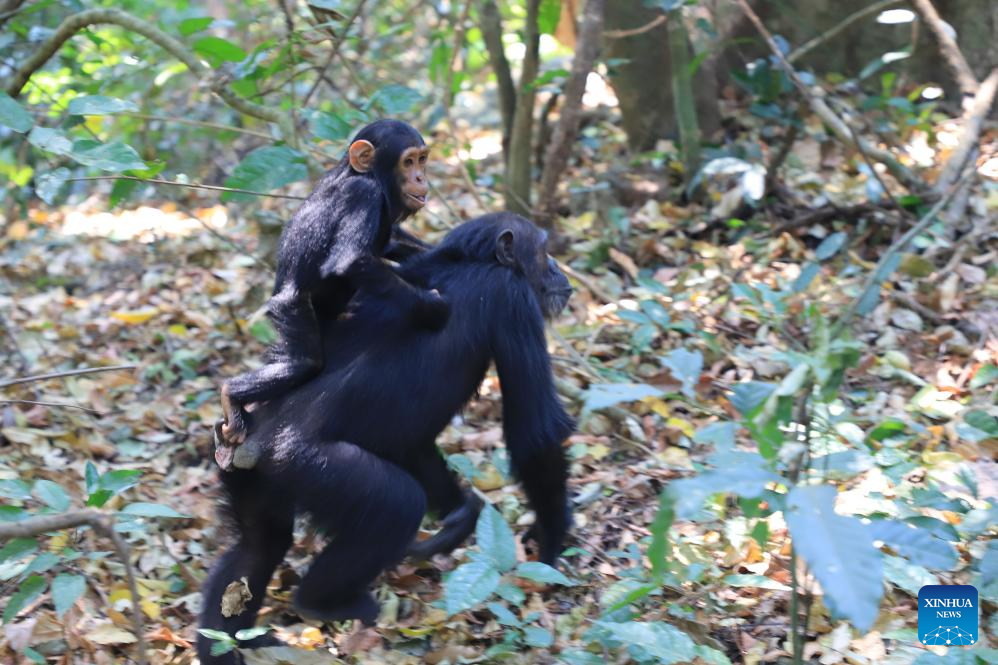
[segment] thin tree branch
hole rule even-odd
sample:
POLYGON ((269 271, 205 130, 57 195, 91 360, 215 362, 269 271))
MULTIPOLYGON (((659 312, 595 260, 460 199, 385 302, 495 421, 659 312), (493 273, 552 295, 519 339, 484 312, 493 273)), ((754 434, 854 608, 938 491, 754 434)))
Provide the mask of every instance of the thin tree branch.
POLYGON ((854 141, 854 135, 844 120, 837 115, 828 105, 823 98, 823 91, 810 89, 800 78, 793 67, 787 60, 776 43, 772 35, 746 0, 735 0, 763 38, 794 85, 813 111, 832 131, 842 141, 860 150, 882 162, 895 177, 910 190, 916 191, 924 188, 924 183, 894 157, 890 152, 872 144, 858 136, 854 141))
POLYGON ((118 365, 114 366, 85 368, 17 378, 0 382, 0 389, 15 385, 36 382, 57 378, 112 371, 122 371, 135 369, 136 365, 118 365))
MULTIPOLYGON (((51 57, 71 38, 78 32, 90 26, 106 24, 116 25, 141 35, 158 45, 183 63, 197 76, 206 79, 212 76, 212 71, 195 56, 193 50, 155 26, 124 11, 114 8, 87 10, 68 16, 40 47, 37 51, 27 58, 13 76, 6 88, 7 95, 17 98, 32 75, 46 64, 51 57)), ((277 124, 286 140, 292 140, 294 136, 289 118, 275 109, 250 102, 238 96, 228 88, 222 79, 212 81, 211 88, 227 105, 243 114, 277 124)))
POLYGON ((80 405, 74 404, 16 399, 0 399, 0 404, 13 404, 30 405, 72 409, 76 409, 93 414, 97 416, 103 415, 97 410, 80 405))
POLYGON ((186 118, 137 113, 123 113, 124 116, 145 120, 171 123, 175 123, 234 132, 270 140, 275 139, 272 135, 254 130, 217 123, 186 118))
POLYGON ((878 14, 890 6, 900 4, 905 0, 880 0, 861 9, 851 14, 830 29, 817 36, 790 52, 787 56, 787 60, 792 64, 815 49, 833 39, 855 23, 873 14, 878 14))
POLYGON ((113 180, 129 180, 152 184, 156 184, 180 187, 244 194, 265 197, 296 200, 305 200, 303 196, 267 193, 235 188, 195 183, 186 183, 154 178, 145 178, 123 175, 106 175, 72 178, 68 178, 67 182, 84 181, 113 180))
POLYGON ((541 179, 537 218, 542 227, 551 228, 553 224, 557 185, 567 165, 572 146, 577 136, 581 120, 581 106, 587 79, 593 68, 598 52, 600 35, 603 29, 605 0, 587 0, 578 37, 570 76, 563 89, 563 99, 561 113, 544 160, 544 167, 541 179))
POLYGON ((339 35, 336 36, 326 60, 320 69, 316 79, 302 100, 302 108, 306 108, 324 78, 326 73, 336 58, 353 24, 360 15, 367 0, 358 0, 358 1, 353 11, 346 21, 339 35))
POLYGON ((947 29, 945 22, 940 16, 930 0, 911 0, 913 4, 937 40, 941 54, 949 66, 960 89, 965 95, 975 95, 979 84, 970 66, 955 40, 947 29))
POLYGON ((116 554, 125 568, 127 580, 131 597, 133 630, 136 638, 136 661, 142 665, 146 665, 148 661, 145 642, 141 607, 134 570, 130 561, 129 547, 115 530, 113 516, 99 511, 86 509, 51 515, 34 516, 17 522, 0 524, 0 540, 34 537, 44 533, 83 526, 89 526, 100 535, 109 539, 113 544, 116 554))
POLYGON ((482 35, 493 71, 496 76, 500 110, 503 124, 503 139, 504 157, 508 162, 509 154, 509 145, 516 105, 517 94, 508 60, 506 57, 502 39, 503 29, 501 16, 494 0, 484 0, 481 5, 479 22, 482 35))
POLYGON ((603 33, 606 38, 615 39, 630 37, 640 35, 653 30, 667 21, 669 17, 665 14, 661 14, 645 25, 630 29, 610 30, 603 33))
POLYGON ((869 274, 860 291, 832 327, 830 332, 832 337, 837 337, 852 320, 860 304, 874 289, 878 288, 885 276, 880 274, 884 267, 897 254, 905 249, 909 242, 925 230, 935 219, 957 192, 962 184, 974 174, 974 169, 968 169, 955 185, 949 189, 917 223, 887 249, 874 268, 869 274))
POLYGON ((944 166, 936 185, 938 190, 943 191, 949 188, 963 170, 977 146, 985 119, 991 110, 998 90, 998 68, 994 68, 990 74, 979 86, 974 98, 967 106, 962 118, 962 129, 955 149, 944 166))

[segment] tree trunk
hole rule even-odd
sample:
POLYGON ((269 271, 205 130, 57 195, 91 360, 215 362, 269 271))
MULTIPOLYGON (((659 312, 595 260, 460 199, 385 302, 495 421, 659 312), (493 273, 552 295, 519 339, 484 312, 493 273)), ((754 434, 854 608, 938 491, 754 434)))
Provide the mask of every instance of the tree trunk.
POLYGON ((526 49, 521 75, 519 80, 507 161, 505 189, 505 202, 508 210, 526 216, 531 216, 532 150, 534 108, 536 92, 534 86, 539 66, 539 36, 538 19, 540 0, 528 0, 524 42, 526 49))

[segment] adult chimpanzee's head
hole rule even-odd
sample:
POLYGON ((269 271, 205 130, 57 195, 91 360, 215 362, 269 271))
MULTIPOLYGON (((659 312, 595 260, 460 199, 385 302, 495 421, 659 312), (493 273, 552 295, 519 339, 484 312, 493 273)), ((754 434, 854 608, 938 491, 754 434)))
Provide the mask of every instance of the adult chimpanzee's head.
POLYGON ((351 168, 358 173, 371 174, 382 186, 393 215, 400 218, 408 216, 424 206, 429 188, 425 171, 429 150, 418 131, 406 123, 395 120, 378 120, 361 129, 348 149, 348 159, 351 168))
POLYGON ((545 318, 552 318, 563 310, 572 292, 569 281, 546 251, 547 233, 539 229, 530 221, 514 213, 503 212, 484 215, 463 224, 450 232, 441 244, 441 248, 487 262, 496 262, 526 276, 537 297, 545 318))

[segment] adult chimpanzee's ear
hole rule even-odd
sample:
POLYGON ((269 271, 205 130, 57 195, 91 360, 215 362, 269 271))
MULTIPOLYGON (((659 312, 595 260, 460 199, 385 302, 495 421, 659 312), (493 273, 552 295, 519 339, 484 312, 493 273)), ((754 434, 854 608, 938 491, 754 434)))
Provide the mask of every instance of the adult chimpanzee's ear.
POLYGON ((516 261, 514 247, 514 232, 510 229, 504 229, 498 236, 496 244, 496 258, 500 263, 509 267, 515 267, 516 261))
POLYGON ((350 146, 348 151, 351 168, 360 173, 367 173, 372 167, 376 150, 371 142, 364 140, 356 140, 350 146))

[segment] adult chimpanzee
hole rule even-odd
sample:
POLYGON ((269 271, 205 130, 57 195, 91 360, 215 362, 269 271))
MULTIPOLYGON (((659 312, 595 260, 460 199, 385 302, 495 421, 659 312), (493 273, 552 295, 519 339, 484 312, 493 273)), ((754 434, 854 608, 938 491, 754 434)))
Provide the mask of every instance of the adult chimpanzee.
MULTIPOLYGON (((414 287, 398 276, 381 258, 398 223, 424 206, 428 188, 425 172, 428 149, 419 133, 405 122, 381 119, 360 130, 341 162, 327 173, 284 228, 280 241, 274 292, 268 304, 268 316, 274 324, 279 338, 261 368, 228 380, 222 388, 223 420, 221 433, 226 443, 215 450, 220 466, 227 469, 232 460, 233 447, 243 442, 246 434, 244 404, 269 400, 286 393, 321 370, 323 357, 317 315, 333 317, 342 312, 357 287, 386 294, 420 325, 437 330, 445 324, 450 309, 439 294, 414 287)), ((410 248, 419 241, 398 230, 396 246, 410 248)))
MULTIPOLYGON (((472 220, 451 231, 439 246, 410 259, 400 270, 407 281, 439 290, 452 306, 451 318, 439 333, 404 324, 403 316, 379 295, 359 291, 346 318, 321 320, 325 367, 317 378, 247 414, 252 425, 245 447, 260 439, 262 454, 255 467, 220 474, 239 539, 214 566, 203 588, 201 627, 233 633, 253 625, 272 574, 291 544, 295 514, 302 511, 333 539, 314 560, 293 597, 301 616, 330 620, 357 618, 372 624, 379 608, 367 589, 376 576, 410 552, 423 556, 452 550, 473 531, 480 504, 473 494, 463 491, 436 447, 434 440, 475 391, 494 360, 502 389, 504 434, 512 465, 537 516, 531 535, 537 539, 540 560, 552 564, 560 552, 570 521, 566 489, 566 462, 561 445, 573 427, 555 392, 544 332, 544 321, 562 310, 572 289, 545 249, 545 235, 521 216, 500 212, 472 220), (245 577, 252 597, 241 614, 225 617, 219 609, 225 588, 245 577), (444 518, 444 528, 428 540, 412 542, 428 505, 444 518)), ((236 657, 210 658, 210 640, 200 637, 198 647, 202 663, 234 663, 236 657)))

